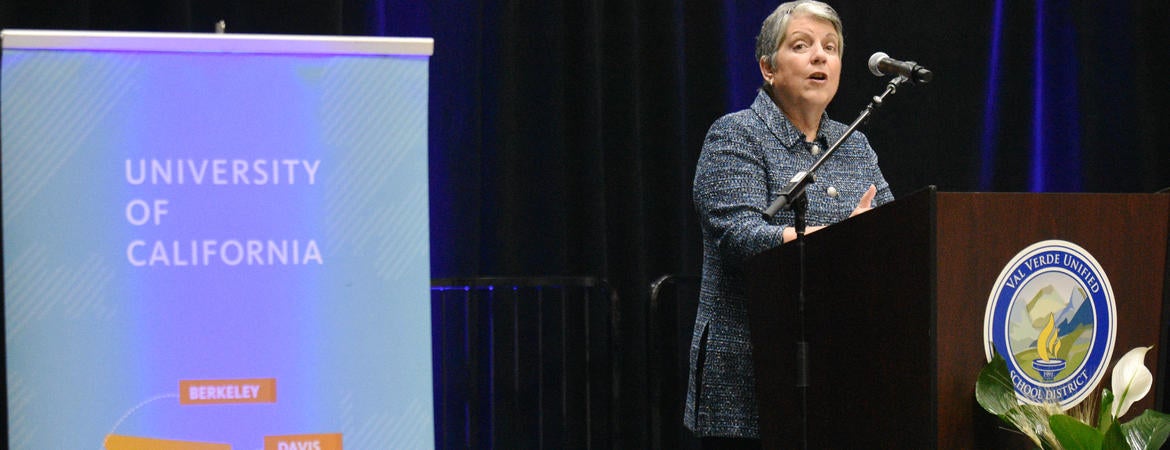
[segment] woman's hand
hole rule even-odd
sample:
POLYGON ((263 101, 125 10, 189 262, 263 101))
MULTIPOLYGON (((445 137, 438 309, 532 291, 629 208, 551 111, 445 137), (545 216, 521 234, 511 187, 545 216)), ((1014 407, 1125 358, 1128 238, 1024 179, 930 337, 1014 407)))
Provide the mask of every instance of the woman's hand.
MULTIPOLYGON (((787 243, 796 240, 797 236, 795 227, 789 226, 785 227, 782 233, 782 243, 787 243)), ((827 226, 806 226, 805 233, 807 235, 824 228, 827 226)))
MULTIPOLYGON (((857 205, 850 215, 852 217, 868 211, 872 209, 872 202, 876 194, 876 187, 872 184, 862 196, 857 205)), ((783 231, 782 242, 787 243, 796 239, 796 232, 794 227, 788 226, 783 231)), ((806 235, 824 228, 826 226, 807 226, 805 232, 806 235)))
POLYGON ((862 196, 856 208, 851 213, 850 217, 856 216, 872 209, 872 201, 876 194, 876 187, 872 184, 862 196))

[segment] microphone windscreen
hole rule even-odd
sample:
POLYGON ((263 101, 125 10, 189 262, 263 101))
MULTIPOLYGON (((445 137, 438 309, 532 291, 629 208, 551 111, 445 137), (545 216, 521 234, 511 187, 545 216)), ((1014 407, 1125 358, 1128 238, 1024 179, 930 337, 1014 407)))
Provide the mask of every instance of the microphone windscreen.
POLYGON ((869 69, 873 75, 880 77, 884 75, 881 71, 879 67, 880 62, 884 59, 888 58, 887 54, 883 52, 876 52, 869 58, 868 65, 869 69))

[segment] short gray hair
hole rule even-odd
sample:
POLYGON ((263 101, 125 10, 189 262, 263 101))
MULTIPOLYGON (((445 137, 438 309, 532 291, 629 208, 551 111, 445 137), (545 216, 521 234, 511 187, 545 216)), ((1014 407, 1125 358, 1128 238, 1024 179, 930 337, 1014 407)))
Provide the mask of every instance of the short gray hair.
POLYGON ((838 35, 838 41, 839 54, 843 54, 845 44, 842 23, 838 14, 830 5, 816 0, 799 0, 780 4, 764 21, 756 41, 756 60, 757 64, 763 57, 769 57, 769 66, 774 66, 775 53, 785 39, 791 16, 798 14, 807 14, 832 24, 838 35))

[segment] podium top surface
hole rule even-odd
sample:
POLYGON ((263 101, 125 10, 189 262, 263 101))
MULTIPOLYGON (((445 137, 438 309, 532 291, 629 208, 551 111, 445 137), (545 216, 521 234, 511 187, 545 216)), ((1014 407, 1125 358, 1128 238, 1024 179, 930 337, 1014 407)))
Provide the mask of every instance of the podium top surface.
POLYGON ((94 31, 22 30, 2 30, 0 34, 4 50, 20 49, 27 50, 131 51, 148 52, 274 54, 327 55, 384 55, 430 56, 433 52, 433 38, 284 35, 217 33, 104 32, 94 31))

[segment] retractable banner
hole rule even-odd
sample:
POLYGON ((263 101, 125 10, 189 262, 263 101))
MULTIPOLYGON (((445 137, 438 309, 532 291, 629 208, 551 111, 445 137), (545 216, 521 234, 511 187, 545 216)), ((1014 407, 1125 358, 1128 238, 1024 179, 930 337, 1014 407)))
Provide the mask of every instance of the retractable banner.
POLYGON ((258 449, 423 448, 434 447, 427 201, 427 100, 430 39, 356 38, 87 32, 4 31, 1 84, 4 299, 9 447, 15 449, 258 449))

